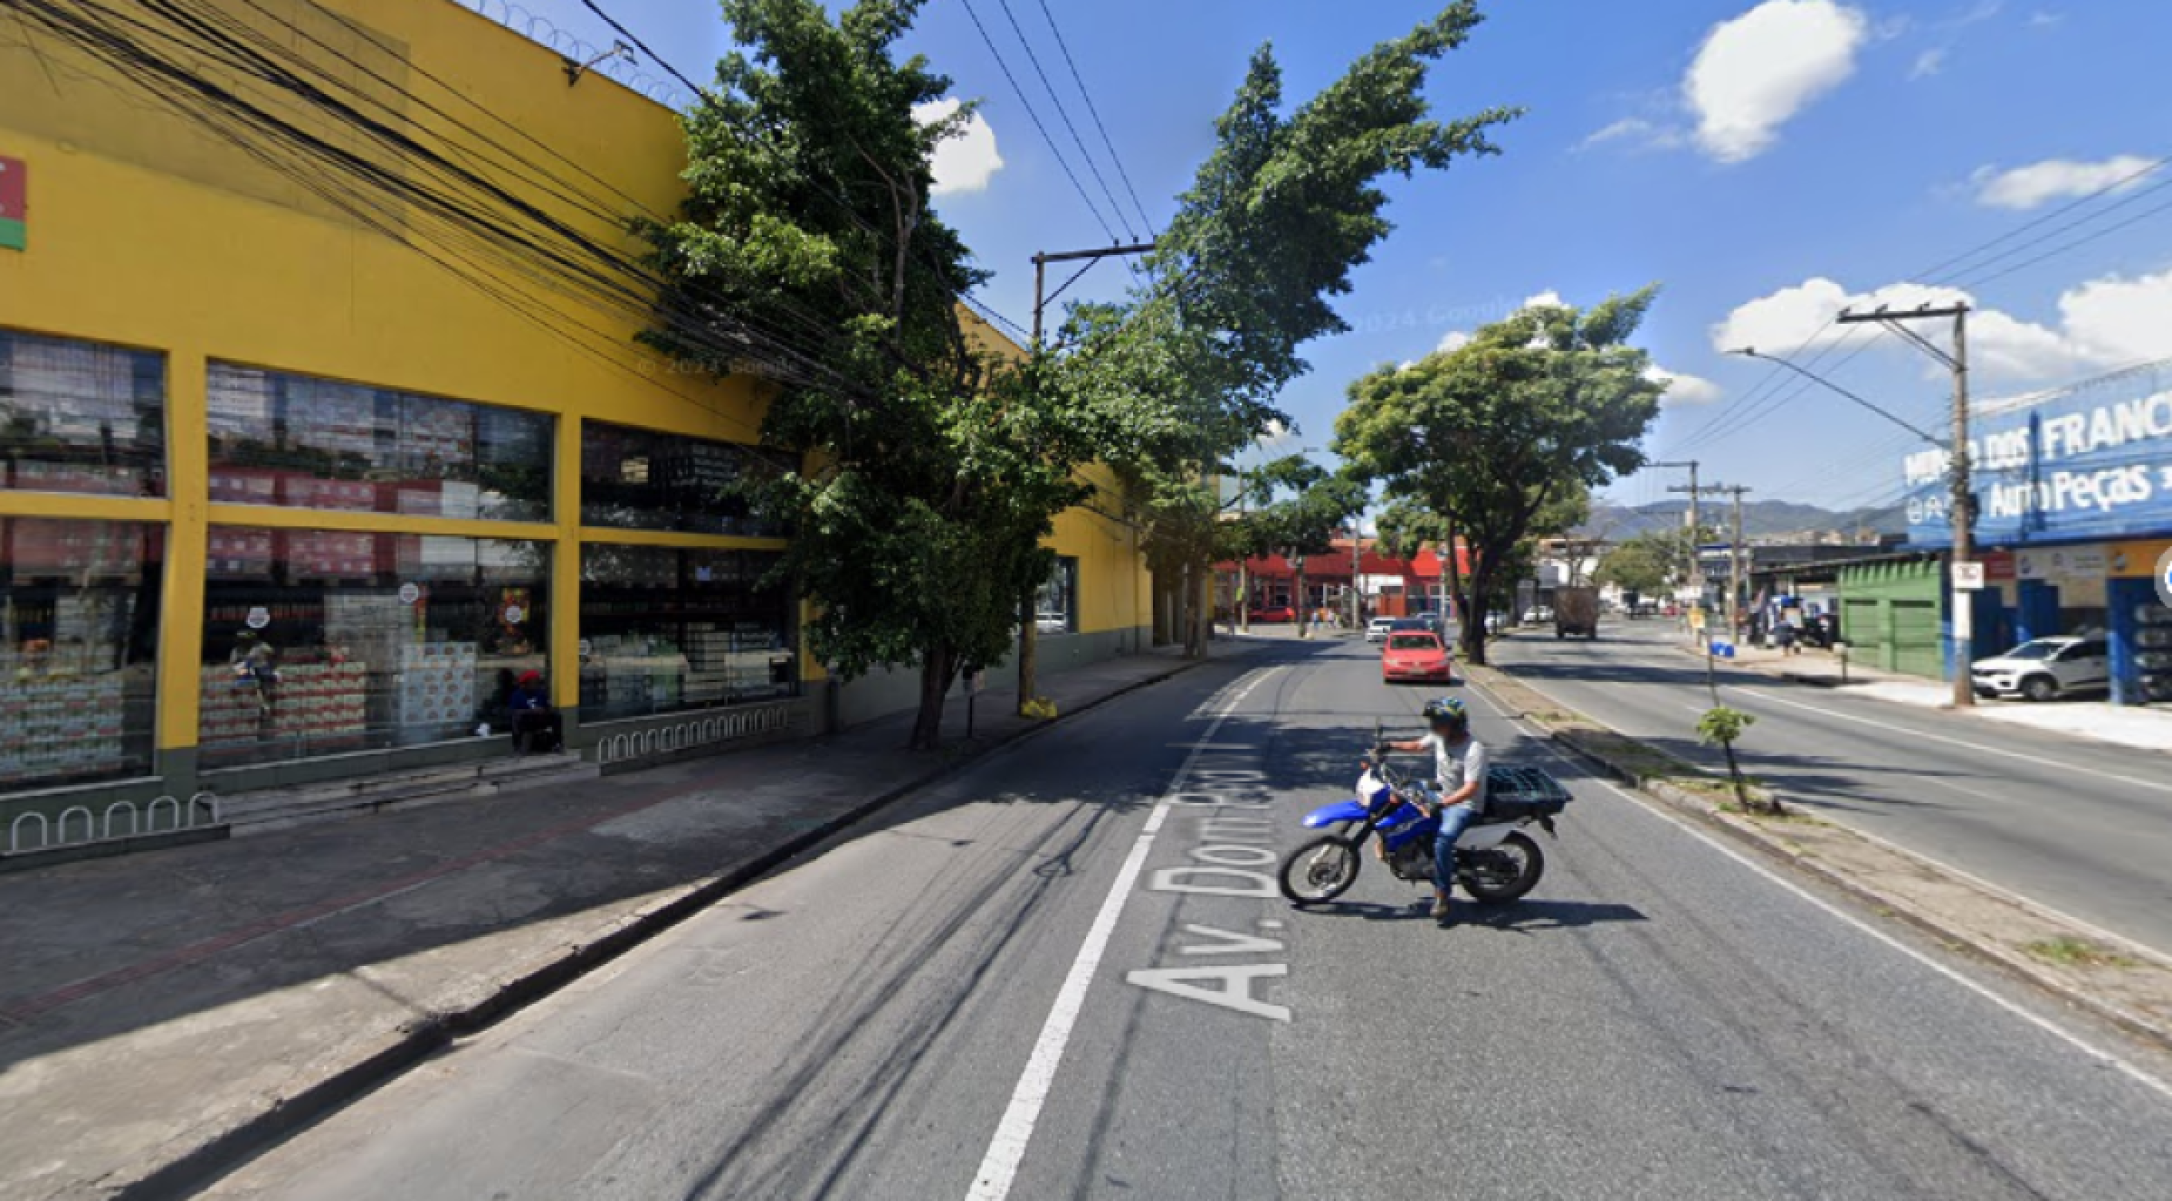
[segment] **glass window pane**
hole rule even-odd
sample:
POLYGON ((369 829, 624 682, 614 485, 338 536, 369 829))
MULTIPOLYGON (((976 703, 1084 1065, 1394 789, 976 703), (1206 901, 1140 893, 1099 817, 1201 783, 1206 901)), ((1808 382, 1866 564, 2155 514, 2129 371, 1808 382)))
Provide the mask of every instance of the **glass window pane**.
POLYGON ((0 518, 0 792, 147 773, 151 766, 163 527, 142 523, 0 518))
POLYGON ((1078 583, 1078 561, 1075 557, 1058 556, 1048 581, 1042 585, 1037 594, 1035 620, 1038 634, 1070 634, 1078 631, 1077 595, 1078 583))
POLYGON ((0 489, 152 497, 164 495, 164 358, 160 354, 0 330, 0 489))
POLYGON ((786 536, 783 527, 756 519, 740 490, 745 482, 789 469, 789 457, 766 449, 585 421, 582 433, 582 521, 589 526, 687 531, 746 536, 786 536))
POLYGON ((584 720, 607 720, 793 696, 798 690, 792 607, 786 588, 762 586, 763 576, 779 557, 769 552, 690 550, 591 543, 584 545, 581 592, 581 706, 584 720))
POLYGON ((213 362, 208 377, 212 501, 505 520, 546 520, 550 517, 552 424, 550 416, 213 362))
POLYGON ((429 536, 213 526, 207 584, 200 740, 204 764, 214 768, 349 751, 508 734, 511 691, 522 673, 547 673, 549 547, 546 543, 429 536))

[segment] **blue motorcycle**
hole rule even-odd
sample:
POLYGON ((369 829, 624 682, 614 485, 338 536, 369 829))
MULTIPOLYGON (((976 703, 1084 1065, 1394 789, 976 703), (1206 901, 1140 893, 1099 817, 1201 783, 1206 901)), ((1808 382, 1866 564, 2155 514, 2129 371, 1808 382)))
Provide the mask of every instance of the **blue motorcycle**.
MULTIPOLYGON (((1279 874, 1280 890, 1291 903, 1302 906, 1334 901, 1355 883, 1362 861, 1361 849, 1376 834, 1380 837, 1385 865, 1401 880, 1431 884, 1434 868, 1434 846, 1440 823, 1413 801, 1422 797, 1430 807, 1436 804, 1439 791, 1428 782, 1412 779, 1387 764, 1378 747, 1358 781, 1356 798, 1316 808, 1302 820, 1307 829, 1334 828, 1336 832, 1305 842, 1283 860, 1279 874)), ((1553 817, 1561 813, 1571 796, 1564 787, 1541 769, 1503 765, 1489 768, 1487 811, 1457 839, 1457 881, 1476 902, 1491 904, 1509 903, 1529 893, 1543 875, 1545 860, 1539 844, 1522 830, 1532 824, 1557 837, 1553 817)))

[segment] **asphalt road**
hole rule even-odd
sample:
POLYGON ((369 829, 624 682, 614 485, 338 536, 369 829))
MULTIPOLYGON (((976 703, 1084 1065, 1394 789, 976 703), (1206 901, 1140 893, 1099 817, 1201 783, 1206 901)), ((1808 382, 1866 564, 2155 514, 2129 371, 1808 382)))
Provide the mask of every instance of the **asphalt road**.
MULTIPOLYGON (((2172 761, 2163 755, 1796 684, 1740 670, 1719 672, 1725 703, 1759 717, 1740 746, 1747 770, 1776 784, 1790 800, 2121 935, 2172 954, 2172 761)), ((1712 703, 1701 661, 1678 650, 1672 622, 1609 621, 1597 642, 1521 636, 1495 644, 1493 659, 1566 706, 1695 762, 1722 768, 1718 753, 1695 740, 1694 721, 1712 703)))
POLYGON ((2172 1195, 2172 1094, 2157 1063, 1923 949, 1556 762, 1475 693, 1476 732, 1511 758, 1553 764, 1576 790, 1544 880, 1528 900, 1440 930, 1422 915, 1423 896, 1372 865, 1342 905, 1302 912, 1255 893, 1308 807, 1344 796, 1375 717, 1409 725, 1423 693, 1381 686, 1372 651, 1348 642, 1206 668, 1078 717, 983 763, 376 1092, 239 1170, 213 1190, 225 1198, 1334 1198, 2150 1198, 2172 1195))

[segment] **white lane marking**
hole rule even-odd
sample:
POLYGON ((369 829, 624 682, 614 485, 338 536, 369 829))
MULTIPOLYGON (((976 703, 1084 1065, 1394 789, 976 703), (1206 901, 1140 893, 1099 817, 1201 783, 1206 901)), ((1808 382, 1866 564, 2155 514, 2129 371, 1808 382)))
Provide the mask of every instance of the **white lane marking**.
MULTIPOLYGON (((2046 1032, 2101 1063, 2114 1068, 2172 1101, 2172 1085, 2128 1060, 2106 1050, 1869 924, 1694 826, 1681 817, 1663 810, 1605 779, 1592 777, 1593 781, 1631 803, 1633 809, 1667 823, 1834 918, 2046 1032)), ((1582 766, 1535 732, 1532 736, 1544 752, 1572 768, 1582 766)), ((1488 693, 1488 701, 1506 718, 1506 711, 1488 693)))
POLYGON ((1768 691, 1731 685, 1722 686, 1728 690, 1857 724, 1888 730, 1897 730, 1911 736, 1964 748, 1981 753, 2027 762, 2061 771, 2079 773, 2166 793, 2172 793, 2172 784, 2126 776, 2035 754, 2010 750, 1860 717, 1773 695, 1768 691))
POLYGON ((1254 688, 1281 668, 1265 668, 1230 699, 1178 769, 1163 797, 1159 799, 1113 882, 1065 978, 968 1193, 968 1201, 1002 1201, 1008 1196, 1090 985, 1125 904, 1135 886, 1156 835, 1172 805, 1171 797, 1184 791, 1191 770, 1218 730, 1254 688))

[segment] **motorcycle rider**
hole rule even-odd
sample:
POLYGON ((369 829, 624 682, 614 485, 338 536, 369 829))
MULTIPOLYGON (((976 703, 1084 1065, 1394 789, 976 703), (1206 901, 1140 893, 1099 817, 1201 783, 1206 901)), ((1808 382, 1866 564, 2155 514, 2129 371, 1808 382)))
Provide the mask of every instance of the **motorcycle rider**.
POLYGON ((1455 878, 1455 843, 1462 833, 1482 815, 1485 806, 1488 753, 1484 745, 1470 735, 1467 708, 1459 698, 1445 697, 1427 702, 1422 710, 1431 732, 1421 739, 1384 743, 1384 750, 1412 754, 1430 752, 1434 755, 1440 793, 1435 804, 1415 797, 1413 801, 1430 815, 1436 811, 1441 819, 1434 854, 1436 895, 1431 917, 1444 922, 1450 917, 1450 891, 1455 878))

